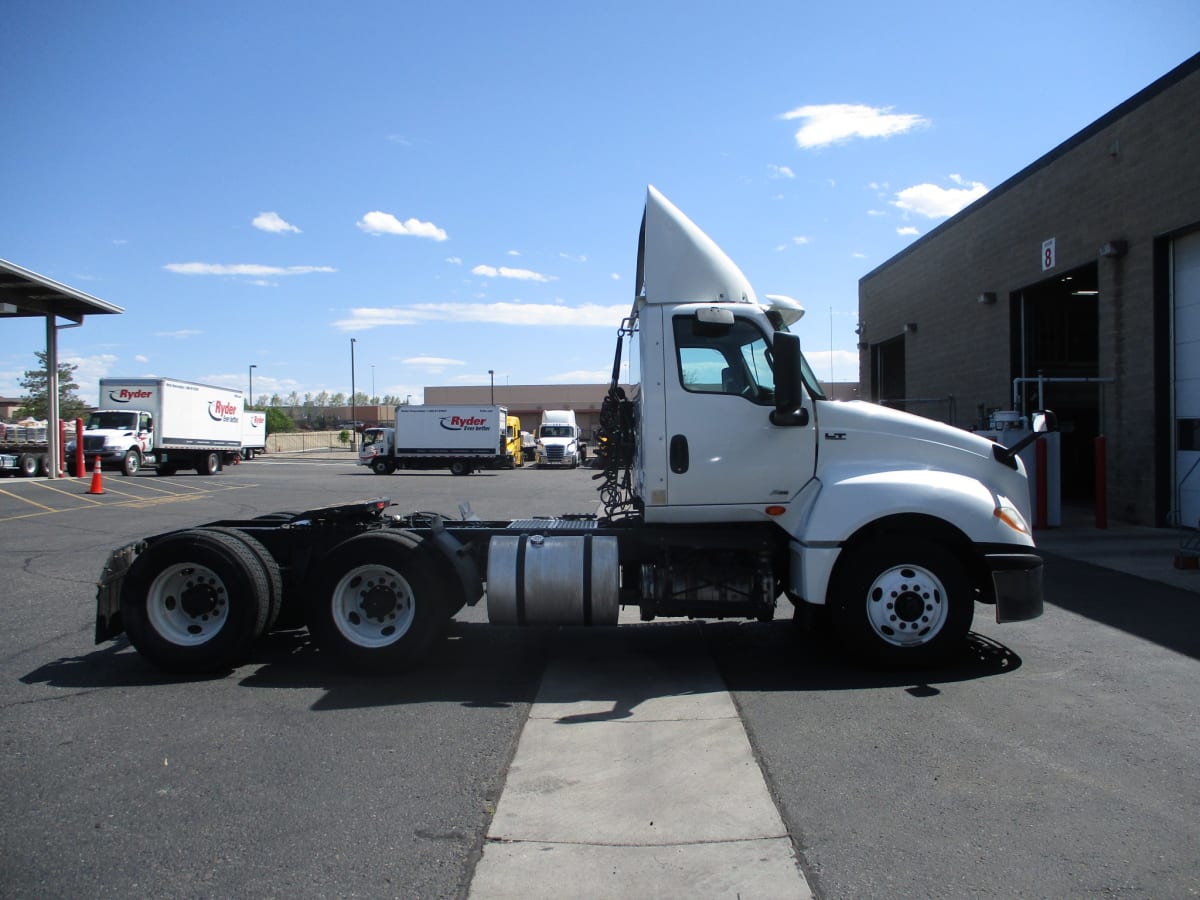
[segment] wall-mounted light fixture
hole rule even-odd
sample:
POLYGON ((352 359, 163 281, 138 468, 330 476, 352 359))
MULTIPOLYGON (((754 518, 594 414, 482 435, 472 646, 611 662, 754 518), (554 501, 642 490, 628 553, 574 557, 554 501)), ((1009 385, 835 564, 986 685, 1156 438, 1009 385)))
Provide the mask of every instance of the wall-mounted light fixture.
POLYGON ((982 292, 976 298, 977 302, 982 305, 992 305, 996 304, 997 296, 995 292, 982 292))
POLYGON ((906 333, 916 333, 918 329, 918 324, 915 322, 909 322, 905 324, 904 329, 906 333))
POLYGON ((1128 251, 1128 243, 1123 240, 1113 240, 1104 244, 1098 251, 1098 255, 1103 258, 1122 258, 1128 251))

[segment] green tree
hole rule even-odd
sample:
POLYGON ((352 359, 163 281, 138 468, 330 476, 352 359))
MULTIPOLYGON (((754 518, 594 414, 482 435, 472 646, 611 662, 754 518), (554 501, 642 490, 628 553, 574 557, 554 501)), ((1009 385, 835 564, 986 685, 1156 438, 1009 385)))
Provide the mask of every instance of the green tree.
MULTIPOLYGON (((49 394, 47 356, 46 351, 35 351, 35 355, 41 365, 41 369, 27 370, 20 383, 27 393, 21 397, 23 404, 18 411, 19 416, 31 416, 37 419, 46 419, 48 415, 48 400, 49 394)), ((58 375, 59 418, 65 420, 83 417, 88 413, 89 405, 76 395, 79 386, 74 380, 77 366, 59 362, 58 375)))
POLYGON ((270 407, 266 410, 267 418, 267 434, 293 432, 297 430, 295 423, 282 409, 275 407, 270 407))

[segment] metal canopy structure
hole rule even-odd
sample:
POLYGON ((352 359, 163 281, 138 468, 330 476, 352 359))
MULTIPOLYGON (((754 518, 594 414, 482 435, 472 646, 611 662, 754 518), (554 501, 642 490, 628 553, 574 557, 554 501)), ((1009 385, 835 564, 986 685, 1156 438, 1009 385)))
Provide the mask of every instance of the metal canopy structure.
POLYGON ((0 258, 0 320, 9 317, 44 317, 46 322, 47 401, 47 450, 50 461, 49 474, 52 478, 58 476, 59 440, 58 371, 57 333, 59 327, 67 328, 81 326, 86 315, 119 314, 124 312, 123 308, 99 299, 0 258), (59 318, 68 320, 71 324, 57 326, 59 318))

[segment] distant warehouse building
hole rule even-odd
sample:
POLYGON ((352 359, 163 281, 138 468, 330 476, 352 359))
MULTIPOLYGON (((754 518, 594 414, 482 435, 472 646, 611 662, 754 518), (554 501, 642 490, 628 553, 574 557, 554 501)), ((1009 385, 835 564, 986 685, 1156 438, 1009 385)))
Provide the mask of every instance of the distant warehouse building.
POLYGON ((986 425, 995 410, 1054 409, 1061 421, 1062 502, 1090 505, 1104 495, 1110 516, 1133 524, 1200 523, 1200 55, 1196 55, 863 277, 859 283, 860 381, 864 397, 969 427, 986 425))

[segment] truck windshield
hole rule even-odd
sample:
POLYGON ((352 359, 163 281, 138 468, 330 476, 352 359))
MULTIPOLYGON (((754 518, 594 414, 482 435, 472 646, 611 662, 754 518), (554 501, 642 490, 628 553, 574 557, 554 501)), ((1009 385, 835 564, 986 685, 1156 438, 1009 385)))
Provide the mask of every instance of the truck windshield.
POLYGON ((137 412, 114 411, 100 411, 90 415, 84 430, 137 430, 137 412))
POLYGON ((370 446, 383 440, 384 434, 383 430, 379 429, 368 429, 363 432, 362 445, 364 447, 370 446))
POLYGON ((542 437, 573 437, 573 428, 568 425, 543 425, 540 433, 542 437))

